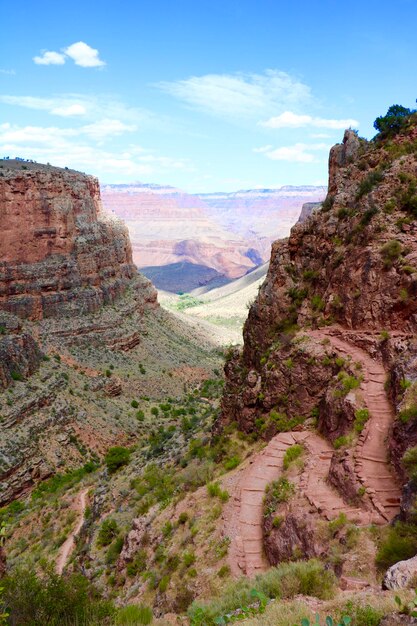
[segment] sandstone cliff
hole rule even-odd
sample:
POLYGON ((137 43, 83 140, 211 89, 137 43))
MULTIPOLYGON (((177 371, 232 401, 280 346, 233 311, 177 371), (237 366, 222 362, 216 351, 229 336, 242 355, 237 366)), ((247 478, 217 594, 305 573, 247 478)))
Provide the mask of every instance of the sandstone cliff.
POLYGON ((83 312, 95 312, 104 304, 111 303, 124 291, 136 272, 132 259, 131 247, 127 230, 121 222, 105 215, 102 210, 98 179, 73 171, 30 164, 22 166, 18 163, 3 161, 0 180, 0 218, 2 227, 0 234, 0 308, 24 318, 34 320, 83 312))
MULTIPOLYGON (((417 255, 416 232, 417 190, 416 121, 413 117, 406 131, 390 139, 367 142, 351 131, 346 132, 342 143, 332 148, 329 159, 329 191, 323 206, 305 221, 294 226, 288 239, 274 242, 268 274, 245 324, 243 352, 233 352, 225 368, 227 380, 218 430, 229 422, 237 422, 244 431, 269 439, 279 432, 317 427, 321 433, 346 452, 331 459, 327 480, 338 489, 347 504, 358 500, 360 479, 369 494, 380 499, 376 509, 390 520, 395 512, 395 480, 405 481, 414 467, 411 461, 404 467, 402 456, 407 448, 417 444, 416 332, 417 328, 417 255), (385 458, 388 452, 397 472, 397 478, 391 478, 387 470, 386 496, 376 482, 368 492, 366 485, 366 460, 362 460, 361 446, 370 446, 369 459, 385 458), (382 433, 379 441, 371 442, 370 431, 375 428, 382 433)), ((403 504, 403 516, 408 507, 403 504)), ((272 550, 276 557, 277 545, 272 550)))
MULTIPOLYGON (((107 217, 102 211, 98 180, 78 172, 36 164, 2 161, 0 171, 0 391, 0 413, 2 433, 0 445, 0 506, 55 472, 58 467, 72 467, 103 454, 111 443, 128 439, 126 427, 114 421, 118 410, 112 410, 113 417, 106 423, 107 398, 124 397, 121 381, 114 371, 103 369, 105 362, 138 348, 145 335, 145 314, 158 309, 155 290, 149 281, 138 273, 133 263, 128 231, 118 219, 107 217), (92 390, 81 400, 81 389, 92 390), (70 377, 76 390, 68 384, 70 377)), ((140 371, 136 353, 124 366, 140 371)))

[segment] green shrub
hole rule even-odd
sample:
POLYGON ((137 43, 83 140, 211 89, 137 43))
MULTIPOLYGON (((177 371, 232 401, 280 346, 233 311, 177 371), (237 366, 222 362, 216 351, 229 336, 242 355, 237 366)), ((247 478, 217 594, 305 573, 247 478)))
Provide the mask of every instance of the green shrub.
POLYGON ((225 460, 223 464, 225 469, 228 471, 235 469, 240 463, 241 461, 240 457, 238 455, 234 455, 236 456, 233 456, 229 459, 225 460))
POLYGON ((116 624, 122 626, 146 626, 152 623, 153 619, 152 610, 146 606, 140 605, 128 605, 118 610, 116 618, 116 624))
POLYGON ((217 482, 213 483, 211 483, 207 484, 207 491, 210 497, 217 497, 224 502, 225 502, 229 499, 229 495, 227 491, 226 490, 222 490, 220 484, 217 482))
POLYGON ((303 446, 299 444, 294 445, 289 447, 286 451, 283 458, 283 466, 286 471, 291 463, 300 457, 304 450, 303 446))
POLYGON ((195 563, 196 559, 194 552, 190 551, 188 551, 183 554, 183 562, 186 567, 189 567, 195 563))
POLYGON ((335 439, 333 443, 335 449, 339 449, 342 447, 349 445, 350 441, 348 437, 346 435, 342 435, 335 439))
POLYGON ((268 484, 265 490, 264 505, 264 515, 268 515, 275 512, 278 505, 283 502, 287 502, 295 492, 295 486, 286 477, 280 477, 279 479, 268 484))
POLYGON ((388 528, 377 553, 376 562, 379 567, 386 569, 399 561, 408 559, 414 556, 417 552, 417 527, 399 522, 388 528))
POLYGON ((399 415, 399 419, 403 422, 406 423, 413 420, 413 421, 417 419, 417 405, 414 404, 400 411, 399 415))
POLYGON ((387 269, 391 268, 393 264, 401 255, 402 251, 402 247, 401 243, 397 240, 391 240, 382 246, 380 251, 384 264, 387 269))
POLYGON ((361 433, 364 429, 365 425, 369 418, 369 410, 365 408, 360 409, 356 410, 355 414, 354 429, 357 433, 361 433))
POLYGON ((10 372, 10 377, 11 375, 12 380, 17 381, 23 381, 23 375, 19 372, 14 370, 10 372))
POLYGON ((138 421, 144 421, 145 415, 143 410, 138 410, 136 413, 136 417, 138 421))
POLYGON ((348 601, 343 610, 351 616, 353 625, 356 626, 379 626, 381 620, 384 614, 383 610, 375 608, 368 604, 364 605, 358 604, 352 601, 348 601))
POLYGON ((138 408, 139 406, 139 404, 137 400, 132 400, 131 402, 131 406, 134 408, 138 408))
POLYGON ((371 190, 383 180, 383 173, 379 170, 372 171, 360 182, 356 196, 358 200, 359 199, 370 192, 371 190))
POLYGON ((409 476, 415 481, 417 478, 417 446, 407 449, 403 456, 402 461, 406 469, 409 476))
POLYGON ((291 598, 297 595, 315 596, 321 599, 328 599, 334 596, 336 576, 330 571, 325 569, 323 564, 316 560, 311 560, 304 562, 296 562, 281 564, 277 567, 273 567, 263 574, 257 575, 254 579, 242 578, 231 583, 224 589, 221 596, 213 599, 206 603, 194 602, 189 609, 188 613, 192 625, 199 626, 213 626, 221 623, 220 618, 237 609, 247 607, 254 603, 254 593, 261 597, 283 599, 291 598))
POLYGON ((124 537, 119 535, 111 544, 108 549, 106 556, 106 565, 110 565, 114 564, 117 560, 122 550, 124 542, 124 537))
POLYGON ((322 298, 318 295, 314 295, 311 300, 311 305, 313 310, 318 312, 323 311, 325 307, 325 303, 322 298))
POLYGON ((33 568, 19 568, 14 570, 1 580, 4 591, 4 601, 10 613, 9 624, 24 626, 43 626, 47 624, 53 626, 80 624, 102 624, 107 623, 107 618, 114 615, 115 609, 111 602, 102 600, 87 578, 79 574, 73 574, 67 577, 60 576, 54 572, 53 568, 44 566, 37 575, 33 568))
POLYGON ((178 518, 178 523, 182 525, 186 523, 187 522, 189 517, 187 512, 181 512, 178 518))
POLYGON ((114 447, 110 448, 105 456, 105 461, 107 468, 110 473, 114 473, 120 468, 126 465, 130 462, 130 452, 127 448, 119 446, 114 447))
POLYGON ((146 551, 141 547, 135 555, 134 560, 128 563, 126 567, 126 572, 128 576, 132 577, 137 575, 146 571, 148 562, 148 556, 146 551))
POLYGON ((343 397, 347 395, 351 390, 357 389, 360 385, 360 380, 353 376, 342 370, 338 373, 339 388, 335 392, 335 397, 343 397))
POLYGON ((97 538, 97 544, 102 547, 103 546, 107 546, 115 539, 119 532, 119 528, 116 521, 112 518, 108 518, 103 521, 100 527, 97 538))

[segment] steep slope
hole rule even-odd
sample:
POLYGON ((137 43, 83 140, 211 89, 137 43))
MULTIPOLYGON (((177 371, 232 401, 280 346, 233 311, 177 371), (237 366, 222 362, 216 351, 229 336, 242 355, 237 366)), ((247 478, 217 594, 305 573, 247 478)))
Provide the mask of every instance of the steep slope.
POLYGON ((98 180, 77 172, 38 164, 4 161, 0 163, 0 217, 1 221, 0 300, 0 408, 2 435, 0 443, 0 506, 33 489, 37 483, 60 471, 77 468, 89 462, 95 464, 112 444, 134 443, 142 438, 143 426, 136 418, 131 403, 142 395, 144 416, 150 415, 152 402, 210 375, 221 359, 215 352, 216 344, 204 329, 190 327, 159 308, 156 291, 148 280, 139 274, 133 264, 127 229, 121 222, 102 214, 98 180))
MULTIPOLYGON (((244 346, 241 353, 235 350, 225 369, 227 378, 222 413, 217 425, 218 432, 228 423, 237 422, 244 431, 270 439, 280 432, 294 429, 311 430, 314 426, 335 445, 326 479, 345 501, 388 521, 400 511, 400 486, 414 467, 410 456, 405 469, 400 457, 408 447, 416 444, 416 335, 417 251, 415 235, 417 119, 414 114, 403 131, 368 143, 351 131, 346 131, 343 143, 332 148, 329 159, 329 193, 320 210, 316 211, 305 221, 294 226, 288 239, 274 242, 267 277, 250 311, 244 330, 244 346), (398 422, 394 415, 402 408, 398 422)), ((276 554, 286 530, 284 523, 282 531, 275 530, 267 541, 269 554, 276 554)), ((407 516, 414 487, 412 482, 406 489, 407 499, 403 501, 402 515, 407 516)))

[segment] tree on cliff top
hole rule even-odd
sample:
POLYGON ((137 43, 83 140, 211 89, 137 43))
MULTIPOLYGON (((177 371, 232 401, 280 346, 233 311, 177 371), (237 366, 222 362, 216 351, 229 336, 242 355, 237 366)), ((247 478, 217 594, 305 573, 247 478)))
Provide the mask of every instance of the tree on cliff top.
POLYGON ((415 109, 410 109, 397 104, 390 106, 386 115, 377 117, 374 123, 374 128, 378 131, 379 135, 376 137, 384 138, 388 136, 397 134, 405 125, 411 115, 417 112, 415 109))

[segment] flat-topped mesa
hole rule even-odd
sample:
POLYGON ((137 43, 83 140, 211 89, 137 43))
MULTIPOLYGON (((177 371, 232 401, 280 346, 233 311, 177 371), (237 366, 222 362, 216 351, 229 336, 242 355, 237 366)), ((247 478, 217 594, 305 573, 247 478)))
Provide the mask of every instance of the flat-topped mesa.
POLYGON ((96 312, 103 304, 110 303, 125 291, 137 272, 132 260, 131 246, 127 229, 121 221, 103 213, 98 179, 75 171, 48 166, 4 160, 0 162, 0 308, 23 318, 37 320, 48 317, 63 317, 71 314, 96 312))

